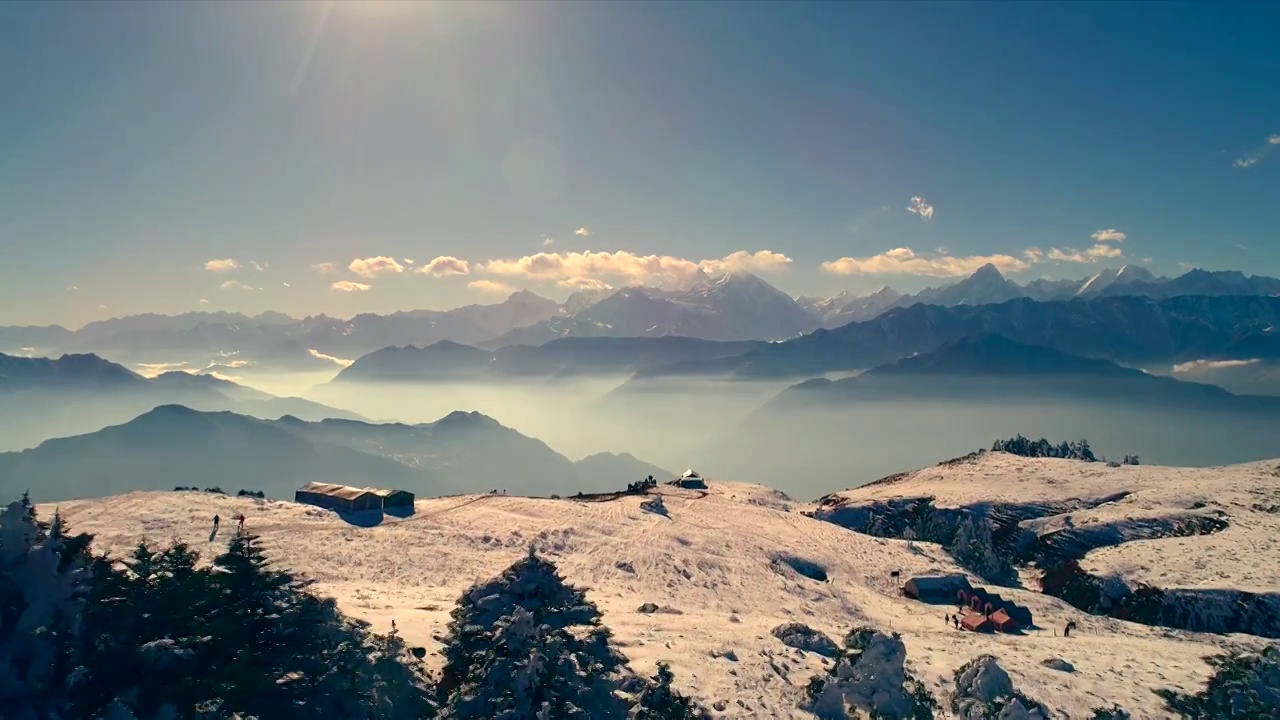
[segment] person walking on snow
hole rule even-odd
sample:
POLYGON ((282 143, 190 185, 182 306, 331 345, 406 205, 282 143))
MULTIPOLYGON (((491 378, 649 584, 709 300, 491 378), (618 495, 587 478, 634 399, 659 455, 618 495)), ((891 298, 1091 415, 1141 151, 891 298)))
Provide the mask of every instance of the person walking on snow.
POLYGON ((220 522, 220 515, 215 514, 213 521, 213 528, 215 531, 218 529, 220 522))
POLYGON ((243 532, 244 528, 245 521, 245 517, 242 512, 238 517, 238 532, 243 532))

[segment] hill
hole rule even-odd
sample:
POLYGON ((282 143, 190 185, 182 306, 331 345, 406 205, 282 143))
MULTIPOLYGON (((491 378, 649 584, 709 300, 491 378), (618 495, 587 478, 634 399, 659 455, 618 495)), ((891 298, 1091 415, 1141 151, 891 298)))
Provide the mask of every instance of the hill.
POLYGON ((297 397, 279 397, 217 377, 174 371, 149 379, 95 355, 65 355, 57 359, 16 357, 0 354, 0 451, 29 448, 46 439, 87 433, 129 420, 160 405, 177 404, 204 411, 231 411, 271 420, 287 414, 315 420, 329 418, 361 419, 361 415, 297 397))
POLYGON ((538 440, 523 435, 480 413, 455 412, 435 422, 415 425, 374 423, 336 419, 309 422, 289 415, 271 422, 229 412, 201 412, 177 405, 165 405, 122 424, 83 435, 45 441, 34 449, 0 454, 0 494, 17 494, 29 489, 35 498, 52 500, 106 495, 133 490, 157 490, 180 486, 219 487, 232 492, 242 489, 261 490, 276 498, 289 498, 298 486, 313 481, 403 488, 424 496, 497 489, 533 494, 589 492, 620 489, 650 473, 663 478, 672 474, 626 455, 603 454, 574 463, 538 440))
POLYGON ((898 595, 902 578, 930 572, 965 572, 936 544, 872 537, 806 514, 927 491, 945 505, 1088 498, 1128 490, 1131 494, 1113 504, 1072 511, 1079 524, 1186 514, 1197 501, 1226 513, 1230 527, 1215 535, 1145 539, 1091 552, 1085 564, 1131 583, 1146 578, 1170 587, 1276 588, 1277 515, 1250 510, 1248 505, 1280 490, 1276 462, 1203 470, 1146 466, 1120 468, 992 454, 967 463, 952 463, 806 506, 764 487, 711 480, 706 495, 662 487, 666 516, 644 511, 639 496, 594 503, 486 495, 421 500, 415 517, 365 529, 346 524, 331 512, 287 502, 259 501, 187 493, 133 493, 109 498, 59 503, 58 509, 74 529, 95 534, 97 546, 123 556, 144 535, 165 534, 203 546, 213 514, 231 517, 243 511, 276 562, 317 580, 316 590, 334 596, 343 610, 388 631, 392 621, 410 644, 426 646, 428 662, 438 663, 438 642, 456 598, 477 577, 490 577, 520 557, 531 541, 601 608, 604 620, 638 672, 649 673, 658 660, 671 663, 678 688, 729 718, 813 718, 797 708, 809 676, 827 672, 823 656, 786 646, 772 632, 785 623, 801 623, 837 640, 857 624, 902 634, 909 666, 945 703, 957 667, 986 652, 996 655, 1021 692, 1048 705, 1057 717, 1090 717, 1092 708, 1117 702, 1136 717, 1169 717, 1152 688, 1200 689, 1211 671, 1203 656, 1262 644, 1258 637, 1187 632, 1094 616, 1038 591, 1035 577, 1000 594, 1032 610, 1036 627, 1021 635, 980 635, 960 631, 937 619, 955 606, 926 604, 898 595), (808 561, 826 575, 826 581, 810 579, 791 568, 808 561), (1070 638, 1060 636, 1067 621, 1078 623, 1070 638), (1068 672, 1046 664, 1053 659, 1067 662, 1068 672), (639 611, 648 602, 659 612, 639 611))

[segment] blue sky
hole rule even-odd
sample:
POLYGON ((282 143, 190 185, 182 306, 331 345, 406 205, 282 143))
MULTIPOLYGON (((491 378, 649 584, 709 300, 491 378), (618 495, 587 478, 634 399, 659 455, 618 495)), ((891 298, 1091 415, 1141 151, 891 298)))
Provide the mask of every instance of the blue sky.
POLYGON ((1099 268, 1131 261, 1172 276, 1188 265, 1280 276, 1280 41, 1280 7, 1273 3, 558 3, 16 3, 0 5, 0 324, 69 324, 123 314, 209 309, 349 314, 497 301, 512 287, 562 298, 574 287, 678 280, 694 269, 750 268, 794 295, 935 285, 991 259, 1016 279, 1087 276, 1099 268))

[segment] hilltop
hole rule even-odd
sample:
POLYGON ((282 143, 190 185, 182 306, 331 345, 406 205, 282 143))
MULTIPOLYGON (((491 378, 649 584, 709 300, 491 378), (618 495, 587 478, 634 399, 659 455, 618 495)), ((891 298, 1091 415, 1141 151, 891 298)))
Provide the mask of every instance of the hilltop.
POLYGON ((809 675, 825 671, 822 656, 784 646, 771 632, 782 623, 800 622, 837 639, 862 623, 903 634, 909 667, 942 699, 951 686, 953 669, 985 652, 998 656, 1019 690, 1067 717, 1087 717, 1091 708, 1118 702, 1136 717, 1167 717, 1152 687, 1195 692, 1211 673, 1202 656, 1260 644, 1259 638, 1165 629, 1092 615, 1038 591, 1028 569, 1021 588, 1000 588, 1002 595, 1032 610, 1037 628, 1024 635, 977 635, 955 630, 941 618, 955 607, 924 604, 900 597, 894 573, 963 572, 941 546, 870 536, 822 519, 825 512, 926 493, 940 506, 1052 504, 1128 492, 1121 500, 1026 521, 1037 528, 1203 513, 1226 521, 1227 529, 1202 537, 1137 540, 1088 554, 1085 565, 1127 581, 1151 581, 1167 586, 1275 590, 1280 514, 1266 508, 1280 503, 1279 461, 1220 468, 1123 467, 987 453, 925 469, 804 504, 761 486, 711 480, 705 493, 662 486, 667 515, 644 511, 641 496, 596 503, 497 495, 467 495, 418 501, 414 517, 365 528, 348 525, 329 511, 303 505, 192 493, 137 492, 108 498, 59 503, 58 509, 75 530, 94 533, 99 548, 125 554, 139 537, 179 538, 204 547, 211 516, 244 512, 276 561, 316 579, 318 591, 336 597, 342 609, 386 631, 393 620, 407 640, 433 651, 458 594, 474 580, 493 575, 519 557, 531 540, 575 584, 585 586, 637 671, 648 672, 659 659, 671 663, 679 686, 725 717, 813 717, 796 709, 809 675), (1043 664, 1053 658, 1075 666, 1070 673, 1043 664), (1069 639, 1059 635, 1069 619, 1079 626, 1069 639), (658 612, 638 611, 649 602, 658 612))

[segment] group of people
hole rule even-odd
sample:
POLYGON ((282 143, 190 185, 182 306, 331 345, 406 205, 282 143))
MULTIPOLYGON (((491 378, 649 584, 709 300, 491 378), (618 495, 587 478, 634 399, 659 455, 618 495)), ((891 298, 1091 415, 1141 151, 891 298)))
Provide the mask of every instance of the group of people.
MULTIPOLYGON (((245 519, 245 515, 242 513, 236 516, 238 523, 237 531, 241 533, 244 529, 245 519)), ((213 529, 215 534, 219 527, 220 523, 220 516, 217 513, 213 518, 213 529)))

